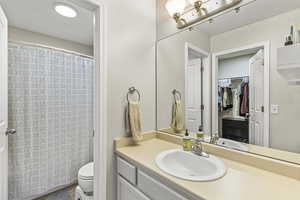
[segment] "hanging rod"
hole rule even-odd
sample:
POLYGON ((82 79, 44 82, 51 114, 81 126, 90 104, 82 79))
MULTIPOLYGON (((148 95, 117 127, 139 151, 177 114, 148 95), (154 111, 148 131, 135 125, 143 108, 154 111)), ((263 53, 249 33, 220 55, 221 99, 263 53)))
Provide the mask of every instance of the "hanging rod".
POLYGON ((239 76, 241 77, 237 77, 223 78, 217 80, 226 80, 230 79, 230 80, 234 79, 238 79, 249 78, 249 76, 239 76))
POLYGON ((22 41, 10 40, 9 39, 8 43, 14 44, 16 45, 36 47, 45 48, 53 50, 60 51, 67 53, 72 54, 79 56, 88 58, 93 59, 94 59, 94 57, 89 55, 84 54, 74 51, 64 49, 51 46, 35 43, 22 41))

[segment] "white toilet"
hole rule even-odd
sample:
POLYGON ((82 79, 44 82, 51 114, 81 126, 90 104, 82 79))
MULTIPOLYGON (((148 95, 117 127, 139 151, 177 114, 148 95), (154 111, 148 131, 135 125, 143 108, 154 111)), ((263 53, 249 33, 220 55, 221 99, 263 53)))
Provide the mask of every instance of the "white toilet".
POLYGON ((94 166, 93 162, 92 162, 90 163, 89 163, 80 168, 78 174, 78 184, 79 184, 76 189, 75 200, 93 200, 93 180, 94 172, 93 174, 94 166))

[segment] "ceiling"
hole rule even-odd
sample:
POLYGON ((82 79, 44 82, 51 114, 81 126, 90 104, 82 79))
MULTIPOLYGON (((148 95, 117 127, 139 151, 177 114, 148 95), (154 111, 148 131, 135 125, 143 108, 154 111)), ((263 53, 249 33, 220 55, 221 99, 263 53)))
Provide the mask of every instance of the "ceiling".
POLYGON ((90 11, 80 7, 74 4, 69 3, 77 10, 78 14, 76 18, 68 18, 61 16, 53 10, 53 4, 57 2, 63 2, 67 3, 67 0, 58 0, 60 1, 52 0, 0 0, 1 5, 8 18, 9 26, 12 26, 32 31, 71 41, 87 45, 93 45, 93 13, 90 11))
MULTIPOLYGON (((208 23, 208 22, 201 24, 196 27, 197 30, 200 30, 210 35, 216 35, 228 31, 238 28, 245 25, 254 23, 258 21, 278 15, 282 13, 290 11, 295 9, 300 8, 300 0, 257 0, 249 4, 244 7, 242 7, 239 13, 233 12, 228 13, 214 19, 213 23, 208 23)), ((250 1, 248 0, 243 0, 243 2, 250 1)))
MULTIPOLYGON (((65 2, 68 0, 0 0, 0 3, 7 15, 9 21, 9 25, 12 26, 52 36, 59 38, 76 42, 88 45, 93 45, 93 13, 72 3, 72 5, 78 12, 78 16, 75 18, 66 18, 59 15, 53 10, 53 4, 58 1, 61 2, 65 2)), ((256 0, 255 2, 243 7, 238 14, 231 12, 215 19, 213 23, 205 23, 198 25, 196 29, 205 32, 210 35, 215 35, 249 24, 298 8, 300 8, 300 0, 256 0)), ((242 0, 245 2, 251 0, 242 0)))

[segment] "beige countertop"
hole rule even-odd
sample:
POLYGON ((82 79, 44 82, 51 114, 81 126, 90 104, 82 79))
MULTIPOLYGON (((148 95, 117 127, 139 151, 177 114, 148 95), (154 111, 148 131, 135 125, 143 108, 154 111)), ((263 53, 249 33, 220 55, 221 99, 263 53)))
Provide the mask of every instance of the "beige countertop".
POLYGON ((146 168, 152 172, 186 192, 190 193, 195 196, 209 200, 300 200, 300 181, 257 168, 231 160, 219 157, 223 160, 228 169, 227 173, 224 177, 214 181, 208 182, 198 182, 186 181, 169 175, 160 170, 155 163, 155 158, 160 152, 171 149, 181 148, 181 146, 176 144, 159 139, 153 138, 154 139, 147 140, 136 146, 130 146, 118 147, 116 150, 117 153, 127 159, 141 166, 146 168))

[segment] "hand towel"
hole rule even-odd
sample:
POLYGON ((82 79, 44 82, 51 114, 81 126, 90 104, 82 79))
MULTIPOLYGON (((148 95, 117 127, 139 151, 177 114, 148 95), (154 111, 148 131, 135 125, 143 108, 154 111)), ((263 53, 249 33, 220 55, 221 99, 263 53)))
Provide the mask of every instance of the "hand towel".
POLYGON ((175 100, 172 106, 172 115, 171 128, 175 131, 173 132, 178 133, 184 130, 184 123, 183 114, 182 105, 180 100, 175 100))
POLYGON ((133 138, 134 143, 138 144, 143 138, 141 130, 141 126, 140 111, 140 103, 138 102, 129 102, 128 105, 128 116, 129 128, 132 135, 132 140, 133 138))

